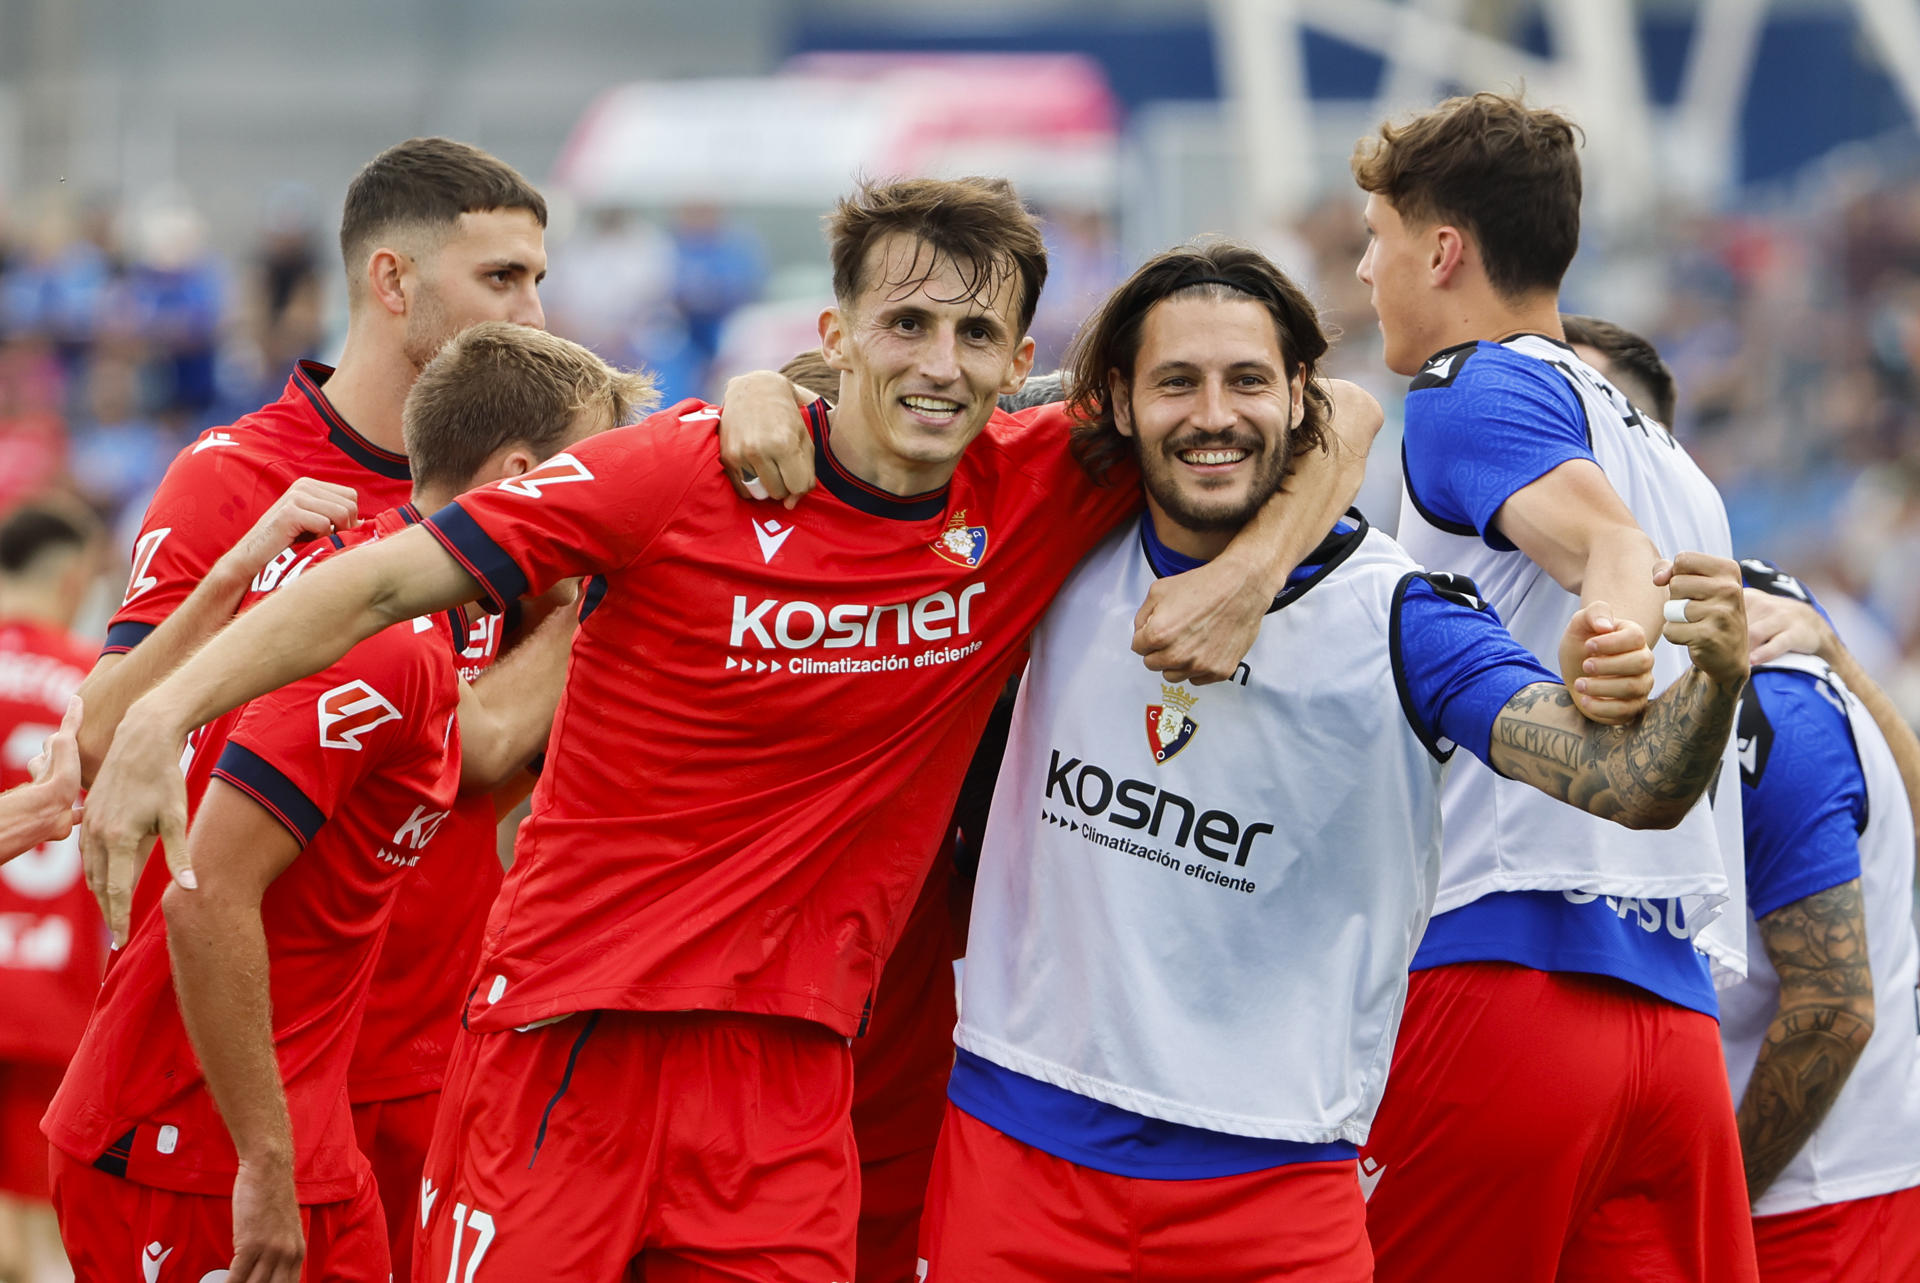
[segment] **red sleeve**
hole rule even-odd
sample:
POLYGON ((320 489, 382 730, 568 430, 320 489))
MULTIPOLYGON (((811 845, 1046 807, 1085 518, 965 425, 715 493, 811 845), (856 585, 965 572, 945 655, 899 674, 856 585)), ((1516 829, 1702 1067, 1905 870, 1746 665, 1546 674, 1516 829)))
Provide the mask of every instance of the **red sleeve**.
POLYGON ((1095 483, 1071 452, 1071 423, 1066 404, 1056 402, 1026 409, 1009 417, 1016 426, 1004 439, 1017 452, 1027 470, 1040 479, 1044 492, 1055 499, 1050 508, 1062 517, 1066 533, 1077 538, 1079 550, 1072 555, 1075 561, 1098 545, 1109 533, 1137 513, 1143 504, 1137 460, 1129 453, 1110 468, 1103 483, 1095 483))
POLYGON ((212 774, 241 789, 281 820, 306 845, 363 778, 395 767, 414 751, 426 728, 433 707, 432 652, 414 635, 422 623, 437 634, 429 640, 436 649, 447 644, 429 619, 393 625, 358 645, 333 666, 254 700, 243 709, 212 774))
POLYGON ((700 476, 722 477, 713 417, 683 403, 640 423, 599 434, 527 473, 470 492, 427 519, 424 526, 486 589, 488 604, 495 612, 528 593, 539 593, 565 578, 614 572, 635 560, 671 519, 683 496, 700 476))
POLYGON ((104 651, 124 654, 167 618, 187 597, 215 563, 239 539, 287 486, 274 471, 244 449, 209 449, 196 454, 190 445, 171 463, 145 514, 132 554, 131 572, 123 603, 111 621, 104 651))

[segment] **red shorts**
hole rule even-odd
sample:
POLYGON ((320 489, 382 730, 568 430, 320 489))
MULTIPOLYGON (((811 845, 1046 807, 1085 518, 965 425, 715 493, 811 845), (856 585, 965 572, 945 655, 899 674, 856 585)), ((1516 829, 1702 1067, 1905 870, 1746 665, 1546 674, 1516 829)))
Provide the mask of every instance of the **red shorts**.
POLYGON ((851 1067, 846 1041, 822 1025, 782 1018, 712 1012, 650 1013, 601 1010, 524 1032, 462 1033, 456 1038, 422 1187, 424 1231, 415 1248, 414 1279, 565 1279, 573 1283, 749 1281, 756 1283, 831 1283, 852 1278, 859 1179, 849 1115, 851 1067))
POLYGON ((1243 1175, 1191 1180, 1152 1180, 1112 1175, 1075 1164, 1019 1142, 950 1105, 939 1144, 922 1232, 927 1283, 1052 1283, 1115 1279, 1159 1283, 1267 1283, 1363 1283, 1373 1277, 1362 1198, 1351 1161, 1291 1164, 1243 1175))
POLYGON ((861 1194, 857 1239, 857 1270, 854 1283, 915 1283, 920 1231, 936 1149, 929 1146, 900 1155, 860 1163, 861 1194))
POLYGON ((28 1061, 0 1061, 0 1193, 22 1200, 43 1203, 49 1201, 48 1146, 39 1125, 64 1075, 63 1067, 28 1061))
POLYGON ((1920 1283, 1920 1186, 1896 1192, 1816 1207, 1802 1211, 1754 1218, 1753 1225, 1763 1283, 1920 1283))
MULTIPOLYGON (((178 1193, 129 1182, 52 1149, 52 1199, 77 1283, 129 1283, 138 1274, 150 1283, 203 1283, 209 1276, 222 1279, 233 1258, 231 1198, 178 1193)), ((390 1270, 385 1230, 374 1182, 369 1178, 351 1201, 300 1207, 306 1250, 302 1278, 327 1283, 386 1283, 390 1270)))
POLYGON ((1757 1278, 1742 1158, 1716 1021, 1609 978, 1538 971, 1503 963, 1467 963, 1414 973, 1385 1096, 1360 1163, 1379 1278, 1385 1283, 1484 1283, 1618 1283, 1749 1283, 1757 1278))
POLYGON ((389 1235, 393 1283, 409 1283, 423 1169, 439 1099, 438 1090, 397 1099, 355 1104, 352 1109, 357 1145, 372 1167, 389 1235))

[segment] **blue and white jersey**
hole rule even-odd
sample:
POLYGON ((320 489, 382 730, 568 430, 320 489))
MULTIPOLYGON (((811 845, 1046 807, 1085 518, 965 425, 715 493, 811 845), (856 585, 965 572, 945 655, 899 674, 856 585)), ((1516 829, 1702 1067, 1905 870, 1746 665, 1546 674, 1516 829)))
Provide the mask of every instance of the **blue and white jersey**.
POLYGON ((1131 652, 1132 616, 1156 577, 1192 565, 1158 544, 1145 518, 1116 533, 1077 568, 1036 633, 980 858, 950 1098, 961 1108, 1019 1140, 1083 1165, 1139 1177, 1198 1178, 1355 1154, 1379 1105, 1406 991, 1407 967, 1429 913, 1440 859, 1439 777, 1457 745, 1484 759, 1498 713, 1524 686, 1558 680, 1510 636, 1468 582, 1422 572, 1393 541, 1353 519, 1332 534, 1276 601, 1236 681, 1195 688, 1163 685, 1131 652))
MULTIPOLYGON (((1672 830, 1637 832, 1569 809, 1472 761, 1451 772, 1444 789, 1446 846, 1434 921, 1416 967, 1471 960, 1505 960, 1545 970, 1573 970, 1615 976, 1694 1009, 1713 1011, 1713 980, 1730 984, 1744 972, 1745 938, 1736 777, 1731 744, 1713 805, 1701 804, 1672 830), (1704 981, 1698 964, 1674 942, 1678 930, 1715 963, 1704 981)), ((1414 381, 1407 398, 1403 448, 1407 489, 1398 538, 1421 564, 1468 575, 1498 611, 1515 637, 1545 663, 1555 667, 1560 639, 1580 602, 1500 534, 1497 515, 1511 496, 1567 462, 1584 458, 1598 465, 1640 526, 1665 555, 1690 550, 1732 556, 1724 505, 1711 484, 1664 427, 1640 415, 1617 390, 1558 341, 1526 334, 1506 341, 1469 343, 1437 354, 1414 381)), ((1656 646, 1656 692, 1679 678, 1690 665, 1684 647, 1656 646)))
MULTIPOLYGON (((1790 656, 1754 671, 1742 703, 1737 738, 1741 762, 1751 939, 1748 978, 1723 995, 1722 1039, 1735 1100, 1743 1096, 1780 997, 1780 982, 1763 948, 1757 921, 1789 905, 1857 878, 1861 884, 1876 1010, 1874 1033, 1825 1120, 1754 1207, 1755 1215, 1771 1215, 1888 1193, 1920 1184, 1920 952, 1913 921, 1914 820, 1891 748, 1860 702, 1823 662, 1807 656, 1790 656)), ((1749 586, 1812 600, 1796 583, 1763 564, 1745 563, 1749 586)))

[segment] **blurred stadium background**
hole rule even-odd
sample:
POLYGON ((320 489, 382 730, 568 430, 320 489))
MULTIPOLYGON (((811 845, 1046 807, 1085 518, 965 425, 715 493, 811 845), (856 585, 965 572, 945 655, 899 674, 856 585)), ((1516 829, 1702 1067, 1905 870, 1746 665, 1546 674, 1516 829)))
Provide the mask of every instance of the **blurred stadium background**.
POLYGON ((294 358, 330 356, 345 318, 342 276, 332 238, 345 181, 376 150, 414 133, 444 133, 491 149, 543 185, 554 204, 547 306, 551 328, 660 373, 671 396, 712 390, 729 370, 778 362, 805 345, 828 287, 817 220, 854 174, 1006 172, 1047 217, 1055 264, 1037 329, 1045 362, 1056 358, 1089 304, 1147 252, 1207 231, 1254 240, 1304 279, 1344 332, 1336 366, 1377 391, 1390 410, 1364 506, 1387 525, 1397 507, 1397 382, 1377 364, 1375 328, 1351 271, 1364 243, 1345 157, 1378 117, 1462 89, 1515 85, 1576 115, 1588 132, 1587 232, 1567 301, 1651 334, 1680 376, 1679 432, 1725 490, 1741 550, 1788 563, 1826 590, 1858 650, 1920 716, 1920 249, 1920 8, 1908 0, 981 0, 942 5, 871 0, 334 0, 0 0, 0 506, 51 487, 73 488, 119 525, 102 570, 102 611, 120 587, 128 538, 152 483, 183 441, 276 395, 294 358))

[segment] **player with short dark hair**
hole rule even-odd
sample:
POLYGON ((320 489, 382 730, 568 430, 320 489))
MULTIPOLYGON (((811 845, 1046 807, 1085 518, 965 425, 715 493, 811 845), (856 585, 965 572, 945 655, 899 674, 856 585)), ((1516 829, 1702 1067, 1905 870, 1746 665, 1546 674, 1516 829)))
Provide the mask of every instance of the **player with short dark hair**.
MULTIPOLYGON (((1723 784, 1668 833, 1633 833, 1555 805, 1475 760, 1457 763, 1444 783, 1445 846, 1434 916, 1420 944, 1387 1091, 1362 1159, 1370 1232, 1382 1283, 1637 1277, 1752 1279, 1752 1245, 1741 1189, 1738 1140, 1719 1049, 1713 965, 1730 978, 1745 969, 1739 811, 1729 751, 1723 784)), ((1719 494, 1669 433, 1650 423, 1564 343, 1557 289, 1578 245, 1581 180, 1574 125, 1511 94, 1459 97, 1360 142, 1352 159, 1371 237, 1356 274, 1371 290, 1389 368, 1410 378, 1403 441, 1407 490, 1397 537, 1417 561, 1471 575, 1517 639, 1558 670, 1591 717, 1611 719, 1606 702, 1592 699, 1578 641, 1563 632, 1568 614, 1600 599, 1656 642, 1679 607, 1654 587, 1650 568, 1676 548, 1731 558, 1731 539, 1719 494)), ((1685 672, 1677 650, 1654 645, 1659 687, 1685 672)))
POLYGON ((1590 316, 1563 314, 1561 318, 1565 339, 1582 359, 1603 373, 1626 395, 1629 401, 1651 412, 1662 425, 1672 427, 1676 410, 1677 394, 1674 376, 1654 346, 1643 337, 1609 321, 1590 316))
MULTIPOLYGON (((1738 573, 1732 562, 1686 552, 1671 569, 1674 599, 1689 601, 1694 667, 1625 728, 1584 720, 1563 686, 1504 629, 1467 579, 1426 572, 1355 512, 1338 522, 1275 599, 1237 680, 1191 691, 1153 681, 1123 643, 1134 604, 1154 577, 1180 573, 1216 555, 1321 441, 1328 400, 1314 380, 1328 342, 1305 295, 1257 251, 1217 243, 1168 251, 1143 265, 1095 314, 1075 342, 1074 386, 1100 391, 1077 402, 1076 445, 1091 470, 1137 459, 1147 511, 1114 533, 1075 570, 1036 632, 980 861, 948 1111, 928 1205, 925 1280, 1370 1280, 1373 1268, 1354 1162, 1381 1094, 1408 971, 1438 880, 1441 768, 1458 746, 1545 796, 1631 827, 1676 824, 1716 774, 1747 663, 1738 573)), ((1646 696, 1654 661, 1636 624, 1594 629, 1595 602, 1567 625, 1596 666, 1593 684, 1624 703, 1646 696)))
MULTIPOLYGON (((233 611, 260 565, 233 579, 223 573, 244 560, 224 556, 266 513, 282 504, 272 557, 295 535, 342 529, 407 501, 413 480, 403 438, 403 404, 420 371, 450 337, 478 321, 544 324, 536 286, 545 273, 545 201, 512 167, 476 148, 446 139, 416 137, 386 149, 348 184, 340 235, 349 289, 348 330, 338 369, 299 362, 279 400, 234 423, 204 431, 169 467, 141 524, 126 596, 110 625, 104 652, 82 690, 87 712, 79 741, 89 774, 104 752, 125 707, 233 611), (150 634, 172 619, 168 646, 149 646, 150 634)), ((365 1046, 353 1088, 365 1144, 377 1160, 386 1199, 402 1210, 417 1193, 417 1177, 394 1178, 423 1153, 442 1065, 429 1065, 447 1034, 415 1043, 423 1023, 449 1024, 464 992, 460 964, 500 878, 493 829, 456 822, 441 843, 464 850, 469 879, 435 898, 428 878, 412 880, 401 890, 394 937, 412 947, 389 950, 370 1001, 365 1046)), ((161 871, 137 883, 92 867, 88 879, 116 933, 155 910, 166 879, 161 871)), ((502 641, 502 618, 478 620, 468 639, 466 665, 475 671, 492 660, 502 641)), ((495 428, 477 420, 468 429, 479 440, 495 428)), ((200 738, 218 741, 226 728, 214 725, 200 738)))
MULTIPOLYGON (((330 667, 246 704, 225 739, 195 749, 216 761, 188 843, 200 885, 163 894, 163 915, 144 918, 102 993, 93 1022, 47 1120, 63 1229, 81 1280, 117 1280, 137 1255, 166 1258, 186 1277, 228 1267, 239 1277, 279 1278, 306 1257, 310 1276, 384 1283, 390 1273, 388 1226, 346 1102, 349 1071, 365 1040, 356 1036, 399 884, 449 862, 458 881, 460 855, 435 841, 452 825, 463 785, 491 819, 490 791, 543 743, 567 655, 568 621, 556 618, 483 682, 483 701, 457 673, 467 620, 449 612, 395 624, 356 646, 330 667)), ((416 503, 441 505, 470 485, 533 475, 564 446, 609 428, 652 398, 650 380, 612 370, 585 349, 528 327, 496 321, 462 332, 427 369, 407 402, 407 441, 422 441, 496 405, 495 375, 517 381, 524 436, 508 431, 471 474, 421 482, 412 502, 276 560, 255 600, 289 585, 344 549, 388 538, 421 520, 416 503)))
POLYGON ((62 1259, 49 1199, 45 1148, 37 1124, 81 1035, 105 962, 107 941, 82 875, 78 836, 69 832, 80 780, 70 724, 60 752, 71 781, 35 785, 32 762, 69 716, 73 697, 91 664, 94 649, 70 630, 99 565, 103 532, 89 512, 77 505, 34 501, 13 511, 0 524, 0 789, 0 894, 0 1278, 35 1280, 62 1259))
MULTIPOLYGON (((1020 385, 1034 350, 1019 318, 1038 271, 1021 266, 1036 227, 1000 183, 957 182, 906 200, 869 186, 851 200, 863 228, 877 209, 894 222, 868 236, 857 290, 821 314, 822 350, 842 377, 838 406, 808 413, 821 491, 780 521, 745 503, 724 480, 709 407, 691 402, 576 447, 522 478, 473 493, 411 530, 323 566, 240 620, 133 709, 91 799, 92 836, 118 862, 158 825, 175 832, 180 808, 172 751, 188 724, 330 660, 340 647, 399 618, 483 596, 498 603, 575 575, 589 576, 567 686, 532 809, 490 926, 429 1154, 417 1272, 616 1280, 630 1272, 814 1280, 852 1277, 856 1211, 848 1039, 860 1032, 887 954, 934 854, 973 746, 1035 620, 1073 562, 1132 503, 1130 494, 1093 487, 1073 463, 1059 418, 998 416, 994 399, 1020 385)), ((1301 485, 1317 502, 1257 520, 1228 566, 1197 581, 1223 627, 1257 626, 1275 564, 1295 561, 1356 479, 1343 460, 1323 460, 1301 485)), ((791 385, 769 374, 769 393, 791 411, 791 385)))
MULTIPOLYGON (((1920 945, 1911 916, 1915 861, 1915 789, 1920 780, 1920 740, 1896 705, 1847 650, 1805 583, 1763 560, 1741 562, 1755 647, 1738 723, 1747 895, 1752 923, 1747 978, 1721 995, 1721 1036, 1734 1092, 1759 1268, 1763 1283, 1865 1283, 1920 1274, 1920 1042, 1902 1035, 1914 1017, 1911 996, 1920 973, 1920 945)), ((1631 395, 1640 390, 1659 413, 1672 414, 1672 377, 1648 340, 1609 322, 1568 317, 1568 336, 1584 359, 1631 395), (1637 386, 1662 386, 1648 371, 1665 374, 1664 395, 1637 386)))

